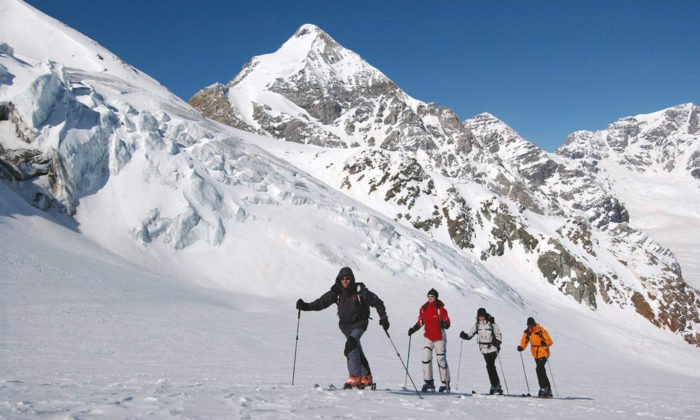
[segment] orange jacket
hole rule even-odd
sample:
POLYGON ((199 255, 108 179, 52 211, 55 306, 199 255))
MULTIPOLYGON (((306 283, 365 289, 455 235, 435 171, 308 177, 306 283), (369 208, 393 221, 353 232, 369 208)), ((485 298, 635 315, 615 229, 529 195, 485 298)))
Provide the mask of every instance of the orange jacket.
POLYGON ((549 347, 554 344, 547 331, 538 324, 536 324, 526 329, 522 337, 520 346, 524 349, 527 348, 529 342, 531 345, 531 352, 534 358, 538 359, 543 357, 548 358, 550 355, 549 347))

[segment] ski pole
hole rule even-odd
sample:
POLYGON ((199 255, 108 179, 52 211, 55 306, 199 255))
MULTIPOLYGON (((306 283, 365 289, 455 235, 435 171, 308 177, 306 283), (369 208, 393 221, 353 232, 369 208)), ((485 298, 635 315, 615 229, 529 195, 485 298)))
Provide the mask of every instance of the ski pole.
POLYGON ((531 396, 530 391, 529 385, 526 372, 522 355, 522 352, 519 352, 523 369, 524 374, 528 392, 527 396, 531 396))
POLYGON ((408 388, 407 387, 408 373, 408 367, 410 364, 410 359, 411 341, 412 337, 410 336, 409 335, 409 340, 407 357, 406 366, 406 373, 404 385, 404 389, 408 388))
POLYGON ((292 381, 292 386, 294 385, 295 375, 295 371, 297 355, 297 350, 299 337, 299 333, 300 317, 301 310, 298 310, 298 319, 296 333, 295 351, 294 354, 293 372, 292 381))
POLYGON ((510 395, 509 389, 508 388, 507 381, 502 364, 500 357, 500 351, 497 351, 497 359, 498 359, 501 370, 502 375, 503 377, 507 395, 510 395))
POLYGON ((556 396, 558 397, 559 396, 555 381, 555 379, 553 373, 551 364, 551 360, 548 359, 549 363, 548 363, 550 371, 550 375, 552 376, 552 383, 554 387, 556 396))
POLYGON ((462 353, 463 345, 464 340, 460 340, 460 348, 459 359, 458 368, 457 381, 457 385, 455 389, 458 391, 459 389, 460 378, 461 366, 462 353))
POLYGON ((410 374, 406 365, 403 361, 401 357, 399 352, 396 347, 387 330, 384 330, 386 335, 390 341, 390 342, 403 366, 404 367, 407 374, 407 375, 411 381, 415 391, 417 395, 420 399, 424 399, 423 398, 420 394, 410 374))

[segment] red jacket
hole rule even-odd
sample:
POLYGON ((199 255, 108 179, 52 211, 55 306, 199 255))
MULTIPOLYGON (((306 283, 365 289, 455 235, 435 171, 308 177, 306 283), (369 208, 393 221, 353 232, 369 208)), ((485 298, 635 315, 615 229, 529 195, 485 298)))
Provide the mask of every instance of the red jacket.
POLYGON ((437 341, 443 339, 443 334, 439 324, 439 320, 442 320, 446 322, 448 328, 449 328, 450 322, 447 310, 444 307, 444 303, 437 299, 432 305, 429 301, 423 305, 420 310, 417 325, 425 326, 424 336, 432 341, 437 341))

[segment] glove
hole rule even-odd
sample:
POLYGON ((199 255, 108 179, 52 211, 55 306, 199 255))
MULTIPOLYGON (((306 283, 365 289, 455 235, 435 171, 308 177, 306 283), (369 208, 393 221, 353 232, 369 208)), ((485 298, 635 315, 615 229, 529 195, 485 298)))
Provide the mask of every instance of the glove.
POLYGON ((545 341, 541 341, 540 346, 543 347, 547 347, 547 345, 545 341))
POLYGON ((416 324, 408 329, 408 336, 410 336, 414 333, 420 329, 420 326, 416 324))
POLYGON ((296 303, 296 309, 304 311, 308 310, 308 306, 310 306, 301 299, 297 299, 299 300, 296 303))
POLYGON ((387 318, 383 318, 385 319, 380 319, 379 323, 385 331, 388 331, 390 324, 387 318))
POLYGON ((466 340, 470 340, 469 336, 463 331, 461 331, 459 336, 461 337, 459 338, 466 340))
POLYGON ((524 350, 523 347, 519 346, 517 346, 517 350, 518 352, 522 352, 524 350))
POLYGON ((449 324, 448 322, 444 320, 440 320, 439 323, 440 328, 443 329, 448 329, 450 325, 449 324))

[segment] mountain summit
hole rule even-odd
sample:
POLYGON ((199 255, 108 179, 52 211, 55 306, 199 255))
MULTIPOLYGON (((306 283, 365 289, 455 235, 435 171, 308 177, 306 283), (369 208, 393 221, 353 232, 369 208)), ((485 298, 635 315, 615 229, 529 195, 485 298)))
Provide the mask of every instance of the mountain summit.
MULTIPOLYGON (((279 140, 321 146, 279 155, 341 191, 406 226, 458 250, 467 259, 479 258, 496 276, 506 276, 499 261, 506 260, 527 283, 547 284, 593 310, 605 304, 634 310, 654 324, 679 332, 690 342, 698 342, 692 324, 699 321, 700 296, 684 282, 681 269, 672 252, 635 227, 634 217, 614 192, 612 179, 600 175, 594 164, 572 155, 547 153, 521 137, 512 128, 487 112, 461 122, 452 110, 413 99, 386 76, 313 25, 304 25, 274 53, 254 57, 231 82, 207 87, 192 97, 189 103, 205 115, 221 122, 279 140)), ((672 130, 669 123, 658 123, 672 130)))

